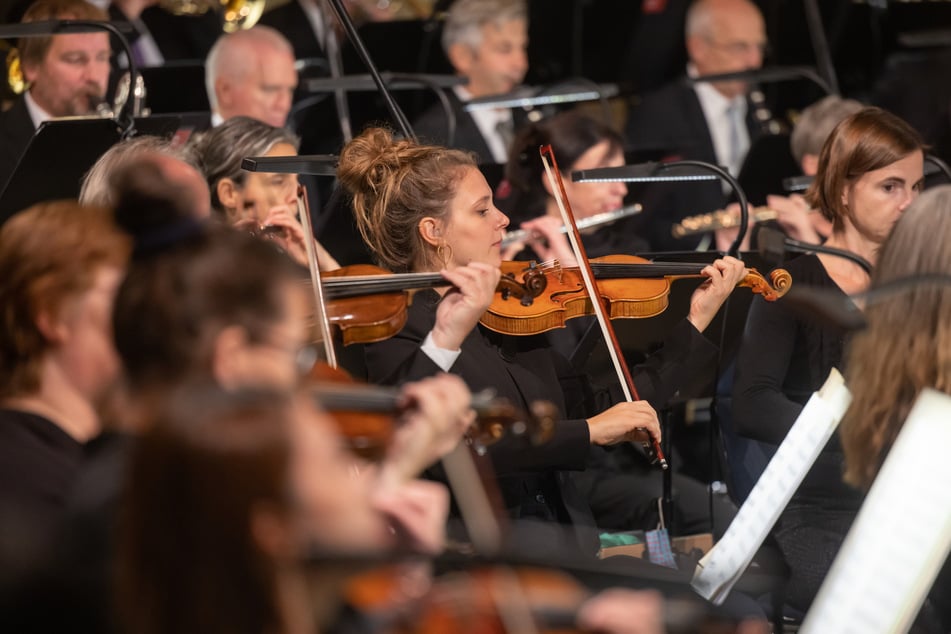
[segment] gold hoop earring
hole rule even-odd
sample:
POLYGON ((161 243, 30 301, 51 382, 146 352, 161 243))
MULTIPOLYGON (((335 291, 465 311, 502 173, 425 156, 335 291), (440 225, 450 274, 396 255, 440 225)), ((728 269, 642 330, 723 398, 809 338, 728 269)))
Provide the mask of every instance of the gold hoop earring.
POLYGON ((442 261, 444 268, 448 268, 449 262, 451 261, 453 253, 452 247, 446 243, 441 243, 436 249, 436 253, 437 257, 442 261))

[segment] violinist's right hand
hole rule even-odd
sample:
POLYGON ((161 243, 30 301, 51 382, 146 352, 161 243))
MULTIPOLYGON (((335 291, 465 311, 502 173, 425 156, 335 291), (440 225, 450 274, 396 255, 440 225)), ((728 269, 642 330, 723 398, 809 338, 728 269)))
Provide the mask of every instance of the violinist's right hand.
POLYGON ((588 600, 580 609, 577 616, 577 624, 585 631, 594 631, 609 634, 662 634, 666 631, 664 624, 664 598, 657 592, 612 588, 604 591, 588 600))
POLYGON ((453 450, 459 443, 476 418, 471 406, 471 394, 463 379, 451 374, 442 374, 404 385, 402 389, 402 423, 395 433, 383 465, 382 478, 404 483, 453 450))
POLYGON ((482 262, 471 262, 467 266, 455 268, 451 270, 444 269, 439 273, 454 285, 444 296, 437 309, 435 324, 432 331, 433 342, 440 348, 448 350, 459 350, 463 341, 479 321, 493 300, 501 274, 499 268, 482 262))
POLYGON ((599 414, 588 419, 590 440, 592 444, 601 445, 611 445, 626 441, 637 442, 649 442, 653 439, 660 443, 661 439, 661 431, 657 413, 647 401, 636 401, 619 403, 599 414))

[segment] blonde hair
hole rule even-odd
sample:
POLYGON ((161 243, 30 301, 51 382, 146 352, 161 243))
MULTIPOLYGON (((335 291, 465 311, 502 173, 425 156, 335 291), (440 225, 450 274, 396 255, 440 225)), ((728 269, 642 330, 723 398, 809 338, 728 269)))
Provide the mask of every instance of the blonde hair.
MULTIPOLYGON (((869 488, 889 450, 897 437, 914 401, 923 388, 929 387, 951 394, 951 287, 934 284, 922 284, 870 304, 866 310, 868 328, 853 338, 847 356, 847 378, 854 397, 840 428, 846 465, 845 480, 856 487, 869 488)), ((904 211, 881 250, 879 261, 871 282, 872 290, 888 281, 928 274, 949 274, 951 270, 951 246, 944 237, 951 235, 951 186, 940 186, 925 192, 904 211)))
POLYGON ((431 248, 421 237, 418 226, 423 217, 445 218, 459 182, 467 168, 477 168, 473 154, 458 150, 420 144, 406 140, 395 140, 391 132, 380 128, 370 128, 346 145, 339 156, 338 179, 352 196, 354 214, 360 232, 381 265, 395 272, 409 272, 429 262, 432 257, 431 248))

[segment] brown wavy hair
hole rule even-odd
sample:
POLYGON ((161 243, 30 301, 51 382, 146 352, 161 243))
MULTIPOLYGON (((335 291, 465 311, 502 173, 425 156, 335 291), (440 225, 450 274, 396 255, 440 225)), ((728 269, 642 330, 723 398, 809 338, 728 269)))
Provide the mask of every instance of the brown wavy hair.
POLYGON ((467 152, 435 146, 422 145, 412 141, 395 139, 390 131, 380 128, 369 128, 345 146, 339 157, 338 179, 352 196, 353 210, 360 233, 373 252, 380 265, 398 273, 410 272, 428 264, 434 256, 433 250, 421 237, 418 227, 420 221, 425 217, 444 218, 466 169, 476 167, 475 157, 467 152))
POLYGON ((823 146, 820 154, 816 178, 806 194, 806 200, 828 220, 834 223, 834 231, 842 230, 845 219, 853 220, 852 213, 841 200, 842 194, 846 187, 867 173, 887 166, 917 151, 923 151, 925 147, 920 135, 905 121, 881 108, 867 107, 842 121, 835 127, 823 146))
POLYGON ((33 395, 40 387, 40 365, 51 344, 37 326, 37 317, 43 312, 56 313, 65 302, 89 290, 100 266, 125 267, 130 251, 130 239, 114 224, 111 210, 97 207, 83 207, 74 201, 59 201, 38 204, 13 216, 0 229, 0 358, 0 396, 33 395))
MULTIPOLYGON (((858 487, 869 488, 887 453, 900 431, 913 403, 923 388, 929 387, 951 394, 951 286, 922 284, 870 304, 865 311, 869 327, 854 338, 847 354, 847 378, 854 399, 839 429, 846 460, 845 480, 858 487)), ((893 280, 929 274, 951 274, 951 247, 945 238, 951 235, 951 185, 927 190, 905 211, 881 249, 879 262, 872 278, 871 289, 893 280)))

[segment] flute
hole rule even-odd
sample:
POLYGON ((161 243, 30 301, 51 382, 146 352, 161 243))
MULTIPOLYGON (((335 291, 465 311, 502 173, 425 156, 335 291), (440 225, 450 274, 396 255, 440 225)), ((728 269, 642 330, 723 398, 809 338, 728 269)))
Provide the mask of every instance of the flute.
MULTIPOLYGON (((678 238, 711 231, 723 228, 730 228, 738 226, 740 222, 740 217, 725 210, 717 210, 717 211, 685 218, 680 222, 672 226, 671 232, 674 237, 678 238)), ((752 221, 759 222, 776 219, 778 214, 776 210, 764 206, 750 209, 750 216, 752 221)))
MULTIPOLYGON (((618 209, 597 214, 577 221, 578 229, 581 230, 594 227, 613 222, 626 217, 640 213, 643 210, 641 204, 633 204, 618 209)), ((503 238, 502 243, 503 247, 516 242, 524 241, 532 237, 532 231, 519 229, 507 232, 503 238)), ((566 233, 567 229, 563 225, 560 229, 560 233, 566 233)))

